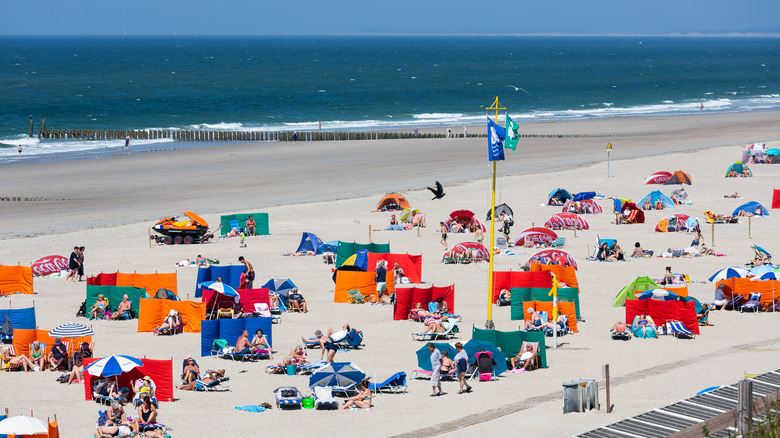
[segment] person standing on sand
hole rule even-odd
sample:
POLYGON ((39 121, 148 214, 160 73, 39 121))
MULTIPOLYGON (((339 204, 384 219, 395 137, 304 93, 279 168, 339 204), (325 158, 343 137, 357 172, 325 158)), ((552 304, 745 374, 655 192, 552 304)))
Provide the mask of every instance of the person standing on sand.
POLYGON ((85 280, 83 280, 84 272, 84 255, 85 247, 81 246, 79 249, 78 264, 79 262, 78 269, 78 281, 80 282, 85 280))
POLYGON ((297 132, 293 132, 292 138, 294 143, 297 142, 297 132))
POLYGON ((129 155, 130 139, 130 135, 127 135, 125 141, 125 151, 126 155, 129 155))
POLYGON ((245 265, 245 273, 247 284, 247 289, 252 289, 253 282, 255 278, 255 272, 251 263, 246 260, 241 255, 237 260, 245 265))
POLYGON ((432 397, 444 395, 441 388, 441 375, 440 377, 442 355, 440 351, 436 349, 433 343, 428 343, 427 347, 430 353, 430 359, 432 367, 431 383, 433 392, 431 396, 432 397))
POLYGON ((73 251, 69 258, 69 272, 66 278, 66 283, 69 279, 73 278, 74 283, 77 277, 76 276, 78 272, 78 267, 79 247, 74 247, 73 251))
POLYGON ((446 249, 448 249, 447 240, 447 229, 444 223, 445 222, 440 222, 441 230, 441 241, 440 241, 445 248, 446 249))
POLYGON ((448 126, 447 131, 447 138, 450 138, 451 132, 451 130, 448 126))

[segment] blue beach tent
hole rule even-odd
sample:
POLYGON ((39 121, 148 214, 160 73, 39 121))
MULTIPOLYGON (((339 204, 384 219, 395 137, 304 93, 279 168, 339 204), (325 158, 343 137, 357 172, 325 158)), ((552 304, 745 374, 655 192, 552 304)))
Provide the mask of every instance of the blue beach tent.
POLYGON ((741 212, 745 212, 755 216, 769 216, 768 210, 764 206, 757 202, 748 202, 738 207, 732 214, 732 216, 738 216, 741 212))
POLYGON ((665 210, 666 209, 675 209, 674 202, 670 198, 659 191, 656 190, 647 195, 638 202, 637 206, 642 209, 645 203, 649 198, 651 205, 655 208, 656 201, 660 200, 665 210))
POLYGON ((295 252, 312 251, 316 254, 320 254, 323 252, 321 248, 323 246, 323 242, 315 234, 307 232, 303 232, 301 241, 298 248, 295 252))
POLYGON ((571 194, 567 190, 560 188, 558 188, 552 191, 551 191, 548 197, 548 205, 551 205, 552 198, 556 198, 560 201, 561 205, 572 198, 571 194))

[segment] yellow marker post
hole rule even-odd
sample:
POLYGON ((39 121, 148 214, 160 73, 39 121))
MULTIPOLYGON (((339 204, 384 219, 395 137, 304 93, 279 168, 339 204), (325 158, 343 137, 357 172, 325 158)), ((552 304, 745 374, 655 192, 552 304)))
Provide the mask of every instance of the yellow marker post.
MULTIPOLYGON (((495 327, 492 318, 492 304, 493 282, 493 263, 494 255, 493 251, 495 226, 495 204, 496 182, 496 160, 493 160, 492 187, 491 205, 490 230, 489 261, 489 276, 488 299, 488 314, 485 326, 488 329, 494 329, 495 327)), ((498 110, 506 110, 499 102, 497 95, 494 103, 485 109, 491 110, 495 110, 495 118, 494 122, 498 125, 498 110)))
POLYGON ((612 150, 613 149, 611 143, 608 143, 607 147, 606 148, 608 156, 608 178, 610 178, 610 153, 612 150))

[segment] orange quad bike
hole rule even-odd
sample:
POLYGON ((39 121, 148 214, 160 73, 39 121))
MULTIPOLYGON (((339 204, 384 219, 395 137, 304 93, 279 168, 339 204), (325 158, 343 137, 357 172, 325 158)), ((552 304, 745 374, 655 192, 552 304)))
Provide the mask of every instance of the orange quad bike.
POLYGON ((169 245, 172 244, 184 244, 203 243, 214 237, 209 231, 207 222, 199 216, 189 210, 182 213, 189 219, 181 222, 175 217, 169 217, 162 219, 155 224, 152 229, 160 235, 152 235, 151 239, 158 243, 169 245))

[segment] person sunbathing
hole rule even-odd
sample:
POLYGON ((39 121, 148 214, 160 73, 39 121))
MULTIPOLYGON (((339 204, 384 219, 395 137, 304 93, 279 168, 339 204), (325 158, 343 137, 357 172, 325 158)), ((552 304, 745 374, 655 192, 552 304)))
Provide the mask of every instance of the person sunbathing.
POLYGON ((125 294, 122 301, 117 307, 117 311, 112 314, 108 319, 113 320, 117 320, 123 318, 128 320, 132 318, 131 311, 131 307, 132 303, 129 300, 129 295, 125 294))
POLYGON ((549 205, 556 206, 562 206, 563 204, 563 203, 559 198, 555 197, 554 197, 550 199, 550 201, 549 205))
POLYGON ((499 306, 502 306, 511 304, 511 291, 505 288, 500 291, 498 298, 498 302, 499 306))
POLYGON ((652 204, 650 198, 646 199, 642 206, 643 210, 651 210, 652 208, 652 204))
POLYGON ((67 366, 67 362, 68 356, 67 350, 64 344, 62 343, 60 338, 56 338, 55 343, 52 347, 51 351, 49 352, 48 359, 50 366, 50 370, 56 370, 63 366, 67 366))
POLYGON ((233 351, 237 354, 250 354, 253 348, 252 344, 248 338, 248 332, 245 328, 242 332, 236 342, 236 345, 233 351))
POLYGON ((601 261, 605 261, 609 259, 612 254, 612 252, 609 248, 609 246, 607 242, 603 242, 600 247, 597 255, 597 259, 601 261))
POLYGON ((72 369, 68 378, 68 384, 76 383, 78 384, 83 378, 84 367, 83 366, 83 357, 81 354, 77 354, 74 358, 73 365, 72 369))
POLYGON ((533 345, 527 343, 525 351, 520 351, 516 356, 511 358, 511 364, 514 370, 518 368, 518 364, 522 364, 522 367, 520 367, 520 372, 526 372, 528 366, 530 366, 532 362, 535 355, 533 349, 533 345))
POLYGON ((662 210, 664 207, 662 202, 659 198, 655 203, 654 205, 654 209, 658 210, 662 210))
POLYGON ((285 360, 278 364, 278 366, 285 367, 289 365, 301 365, 307 363, 307 354, 302 346, 298 346, 294 349, 293 349, 285 360))
POLYGON ((200 267, 203 266, 208 266, 208 262, 206 258, 199 254, 196 259, 196 266, 200 267))
POLYGON ((226 236, 226 238, 239 237, 240 235, 239 229, 237 228, 233 228, 226 236))
POLYGON ((634 320, 633 326, 634 336, 641 338, 655 338, 657 335, 657 327, 650 315, 637 315, 634 320))
POLYGON ((444 324, 447 324, 449 320, 447 315, 443 315, 441 320, 431 320, 427 326, 427 328, 421 334, 431 333, 431 334, 435 333, 439 333, 446 332, 447 328, 444 324))
POLYGON ((737 177, 740 175, 733 169, 731 169, 728 173, 728 177, 737 177))
MULTIPOLYGON (((208 377, 199 380, 202 385, 207 385, 213 382, 225 377, 225 369, 221 369, 217 371, 207 370, 208 377)), ((199 381, 195 380, 177 387, 178 389, 183 390, 196 390, 199 381)))
POLYGON ((641 247, 640 243, 636 241, 635 246, 635 247, 631 255, 631 257, 635 257, 636 258, 640 257, 644 257, 644 251, 641 247))
POLYGON ((297 288, 293 288, 288 296, 288 300, 291 308, 306 313, 308 312, 307 307, 307 302, 297 288))
POLYGON ((257 329, 254 337, 251 343, 252 347, 254 347, 256 353, 263 352, 267 351, 269 355, 269 359, 272 359, 272 354, 271 347, 267 339, 264 335, 263 329, 257 329))
POLYGON ((524 320, 524 327, 520 327, 520 329, 530 330, 540 330, 544 325, 542 321, 539 313, 535 311, 533 307, 529 307, 527 311, 531 316, 527 319, 524 320))
POLYGON ((311 256, 315 255, 315 252, 310 250, 302 250, 302 251, 286 253, 285 255, 288 256, 311 256))
POLYGON ((276 292, 269 292, 270 308, 273 309, 278 309, 279 307, 279 302, 280 298, 278 293, 276 292))
POLYGON ((450 373, 455 367, 454 362, 448 357, 449 353, 448 349, 442 352, 442 356, 440 370, 440 374, 445 375, 450 373))
POLYGON ((717 255, 713 248, 707 246, 706 244, 702 243, 700 252, 702 256, 709 255, 717 255))
POLYGON ((459 220, 455 220, 451 223, 450 227, 450 231, 454 233, 459 233, 464 231, 463 226, 457 221, 459 220))
POLYGON ((624 322, 620 321, 618 322, 612 326, 610 330, 612 335, 629 335, 630 333, 628 327, 624 322))
POLYGON ((33 362, 28 359, 25 355, 19 355, 15 356, 11 355, 10 350, 10 346, 5 346, 3 352, 3 360, 5 364, 4 368, 9 368, 11 363, 12 364, 20 363, 25 372, 29 372, 32 368, 33 362))
POLYGON ((323 255, 323 262, 327 264, 335 264, 336 256, 329 248, 323 255))
POLYGON ((739 198, 738 192, 736 192, 732 195, 725 195, 722 197, 726 198, 729 198, 734 199, 739 198))
POLYGON ((384 290, 386 291, 379 292, 379 296, 378 301, 381 304, 392 304, 393 302, 393 295, 388 292, 390 291, 384 290))
POLYGON ((610 260, 622 261, 626 260, 624 258, 624 253, 622 249, 616 244, 614 250, 610 256, 610 260))
POLYGON ((176 330, 179 326, 179 322, 177 317, 178 313, 175 309, 171 309, 168 315, 163 322, 156 330, 176 330))
POLYGON ((417 316, 423 318, 435 316, 433 314, 426 309, 423 308, 420 302, 418 302, 415 308, 411 311, 417 316))
POLYGON ((45 350, 42 346, 39 341, 33 341, 32 347, 30 351, 30 355, 29 360, 33 365, 33 366, 37 366, 39 371, 43 371, 45 367, 45 361, 46 357, 45 350))
POLYGON ((401 283, 403 278, 405 277, 405 273, 402 267, 401 268, 397 262, 394 265, 393 269, 394 275, 394 280, 395 284, 397 284, 401 283))
POLYGON ((106 426, 118 426, 123 425, 128 426, 132 426, 132 422, 128 419, 123 407, 118 401, 112 401, 110 407, 107 409, 106 414, 107 417, 106 426))
POLYGON ((346 338, 347 334, 351 332, 351 328, 349 324, 345 324, 341 330, 336 332, 330 326, 328 329, 326 335, 319 338, 318 340, 320 344, 321 348, 321 360, 324 358, 326 351, 333 351, 334 356, 337 349, 335 344, 346 338))
POLYGON ((105 298, 103 294, 99 294, 98 298, 94 304, 90 308, 89 315, 91 319, 97 319, 104 316, 107 308, 108 308, 108 302, 105 298))
POLYGON ((200 375, 200 371, 199 367, 195 361, 192 357, 187 359, 187 365, 184 366, 182 374, 182 380, 183 384, 185 384, 196 381, 200 375))
POLYGON ((144 395, 142 403, 138 407, 138 419, 140 424, 142 425, 157 424, 157 417, 158 413, 156 408, 151 401, 151 397, 148 395, 144 395))
POLYGON ((341 409, 349 409, 353 407, 360 408, 370 408, 372 405, 372 393, 369 388, 370 386, 368 378, 361 383, 361 391, 356 395, 349 398, 342 407, 341 409))

